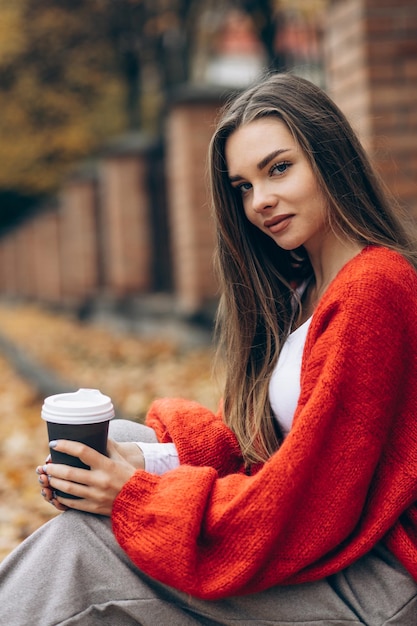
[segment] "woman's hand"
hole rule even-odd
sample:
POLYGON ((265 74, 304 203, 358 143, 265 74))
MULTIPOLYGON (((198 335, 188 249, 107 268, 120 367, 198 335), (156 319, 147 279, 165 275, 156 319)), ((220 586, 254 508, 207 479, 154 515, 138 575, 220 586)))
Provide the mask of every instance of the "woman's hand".
POLYGON ((116 453, 122 457, 130 464, 137 469, 145 469, 145 464, 143 452, 137 444, 132 442, 116 442, 112 440, 109 440, 109 443, 112 447, 112 451, 108 445, 107 453, 110 458, 112 458, 112 454, 116 453))
POLYGON ((107 452, 109 456, 104 456, 91 448, 81 443, 67 440, 60 440, 56 443, 55 450, 77 457, 92 469, 88 470, 48 462, 44 465, 37 468, 44 498, 58 509, 62 511, 70 508, 97 514, 110 516, 114 500, 123 486, 138 469, 144 467, 143 456, 137 444, 127 443, 119 443, 109 440, 107 452), (53 494, 57 489, 83 499, 69 499, 53 494))
POLYGON ((46 470, 47 464, 51 463, 51 457, 49 454, 45 461, 45 465, 36 467, 36 472, 39 476, 38 480, 42 486, 41 493, 42 497, 49 503, 53 505, 58 511, 63 511, 67 510, 67 507, 59 503, 56 498, 54 491, 49 485, 49 479, 46 470))

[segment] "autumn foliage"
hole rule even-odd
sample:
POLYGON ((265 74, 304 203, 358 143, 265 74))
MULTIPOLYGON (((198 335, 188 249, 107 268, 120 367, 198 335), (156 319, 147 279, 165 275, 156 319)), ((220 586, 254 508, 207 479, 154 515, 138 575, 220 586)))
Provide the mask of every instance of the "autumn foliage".
POLYGON ((72 163, 89 155, 104 138, 120 131, 125 125, 121 103, 123 95, 122 85, 114 66, 111 50, 99 33, 94 34, 94 18, 81 10, 69 11, 70 3, 74 8, 79 3, 15 0, 0 2, 0 106, 2 113, 0 117, 0 188, 42 193, 52 191, 72 163))
MULTIPOLYGON (((39 307, 0 304, 0 334, 22 349, 35 361, 75 387, 94 387, 111 396, 117 408, 117 414, 142 422, 150 402, 156 397, 181 396, 198 401, 215 410, 219 401, 219 382, 212 376, 212 350, 210 346, 186 349, 169 338, 146 338, 103 327, 82 324, 75 319, 64 315, 55 315, 39 307)), ((0 429, 0 560, 24 538, 56 513, 53 507, 45 503, 39 494, 40 488, 34 468, 44 460, 48 452, 46 427, 40 416, 43 398, 34 387, 20 377, 6 359, 0 355, 0 404, 1 408, 0 429)))

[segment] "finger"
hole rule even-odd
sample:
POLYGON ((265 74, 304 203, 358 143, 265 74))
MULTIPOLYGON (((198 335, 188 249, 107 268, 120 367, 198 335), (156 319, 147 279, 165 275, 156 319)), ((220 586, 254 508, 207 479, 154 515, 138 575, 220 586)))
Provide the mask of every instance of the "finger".
POLYGON ((68 508, 66 506, 62 504, 57 501, 55 493, 52 489, 48 488, 44 488, 40 491, 42 496, 48 504, 50 504, 60 511, 64 511, 68 508))
POLYGON ((43 474, 44 472, 43 468, 45 464, 48 464, 52 462, 50 453, 46 458, 44 462, 44 465, 41 465, 37 466, 35 470, 37 474, 43 474))
POLYGON ((99 467, 107 458, 106 456, 98 452, 92 448, 80 442, 67 440, 50 441, 49 443, 50 447, 60 452, 62 452, 78 458, 86 465, 93 467, 99 467))
POLYGON ((114 453, 116 450, 116 443, 110 438, 108 438, 107 443, 107 453, 109 457, 113 451, 114 453))
POLYGON ((63 511, 61 512, 68 510, 69 507, 61 503, 56 499, 58 498, 54 498, 49 502, 59 511, 63 511))
MULTIPOLYGON (((100 515, 110 516, 112 511, 113 499, 108 497, 98 497, 97 494, 86 492, 86 497, 74 499, 61 496, 57 496, 58 504, 67 508, 100 515)), ((84 489, 80 488, 79 493, 84 493, 84 489)))
POLYGON ((59 511, 65 511, 69 508, 67 506, 59 502, 55 493, 54 491, 52 494, 52 498, 47 502, 50 504, 56 509, 59 511))
POLYGON ((44 499, 48 502, 50 502, 53 500, 54 496, 53 491, 51 488, 47 487, 43 487, 41 490, 41 494, 44 499))
POLYGON ((42 486, 43 487, 48 487, 49 485, 49 477, 45 474, 43 473, 39 476, 38 481, 42 486))
POLYGON ((43 484, 48 484, 54 486, 56 489, 56 480, 60 480, 78 484, 89 485, 93 478, 93 473, 89 470, 79 468, 63 464, 56 464, 52 463, 47 465, 43 466, 44 474, 39 477, 39 481, 43 484))
MULTIPOLYGON (((68 481, 60 478, 52 477, 50 479, 50 486, 54 492, 58 491, 62 493, 65 493, 78 498, 84 498, 88 496, 90 492, 88 487, 82 484, 71 481, 68 481)), ((61 496, 58 497, 61 498, 61 496)))
MULTIPOLYGON (((123 452, 126 446, 130 446, 132 444, 129 442, 125 442, 122 444, 109 440, 107 448, 107 458, 117 461, 125 461, 125 455, 123 452)), ((137 447, 135 443, 133 445, 137 447)))
POLYGON ((72 509, 85 512, 98 514, 109 515, 111 514, 106 512, 102 510, 97 503, 84 498, 76 499, 65 498, 61 496, 57 496, 54 501, 54 505, 56 508, 60 507, 59 510, 63 510, 72 509))

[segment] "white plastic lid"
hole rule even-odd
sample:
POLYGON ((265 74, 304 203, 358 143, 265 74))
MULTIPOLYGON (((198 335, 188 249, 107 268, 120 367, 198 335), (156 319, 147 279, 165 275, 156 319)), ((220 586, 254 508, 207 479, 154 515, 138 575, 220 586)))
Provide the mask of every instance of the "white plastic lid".
POLYGON ((47 397, 44 401, 42 409, 41 416, 45 421, 63 424, 91 424, 109 420, 113 418, 115 414, 113 405, 110 397, 102 394, 98 389, 91 389, 81 388, 77 392, 57 394, 47 397))

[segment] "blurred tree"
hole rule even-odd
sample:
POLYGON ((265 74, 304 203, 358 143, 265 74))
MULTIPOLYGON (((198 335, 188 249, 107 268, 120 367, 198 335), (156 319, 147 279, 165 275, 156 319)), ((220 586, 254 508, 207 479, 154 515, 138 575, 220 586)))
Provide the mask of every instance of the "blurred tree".
POLYGON ((0 189, 17 189, 21 192, 40 193, 53 190, 71 164, 91 153, 105 138, 127 129, 138 129, 152 122, 152 116, 158 108, 158 102, 151 107, 150 119, 142 119, 141 102, 144 94, 160 100, 166 89, 187 78, 187 43, 183 25, 190 13, 190 0, 69 0, 14 0, 13 6, 8 0, 0 0, 0 102, 2 113, 0 120, 0 189))
POLYGON ((275 44, 279 0, 72 0, 0 0, 0 104, 2 112, 0 119, 0 189, 8 193, 0 199, 0 222, 9 205, 13 212, 24 197, 52 192, 73 163, 93 153, 106 138, 122 131, 147 128, 154 132, 158 129, 164 106, 176 86, 187 81, 192 73, 193 55, 198 45, 198 31, 200 16, 207 10, 223 12, 229 7, 241 8, 251 16, 272 67, 282 67, 282 60, 276 55, 275 44), (17 193, 20 201, 11 205, 9 199, 17 193))
POLYGON ((8 4, 3 0, 0 5, 0 22, 4 25, 3 17, 8 16, 10 30, 3 29, 3 36, 0 40, 0 104, 2 112, 0 119, 0 188, 18 190, 22 193, 43 193, 52 190, 71 164, 90 153, 98 143, 110 134, 118 132, 126 125, 121 104, 122 86, 114 67, 111 51, 102 38, 95 37, 89 15, 82 12, 82 3, 77 1, 56 3, 51 0, 14 0, 13 12, 9 10, 8 4))

